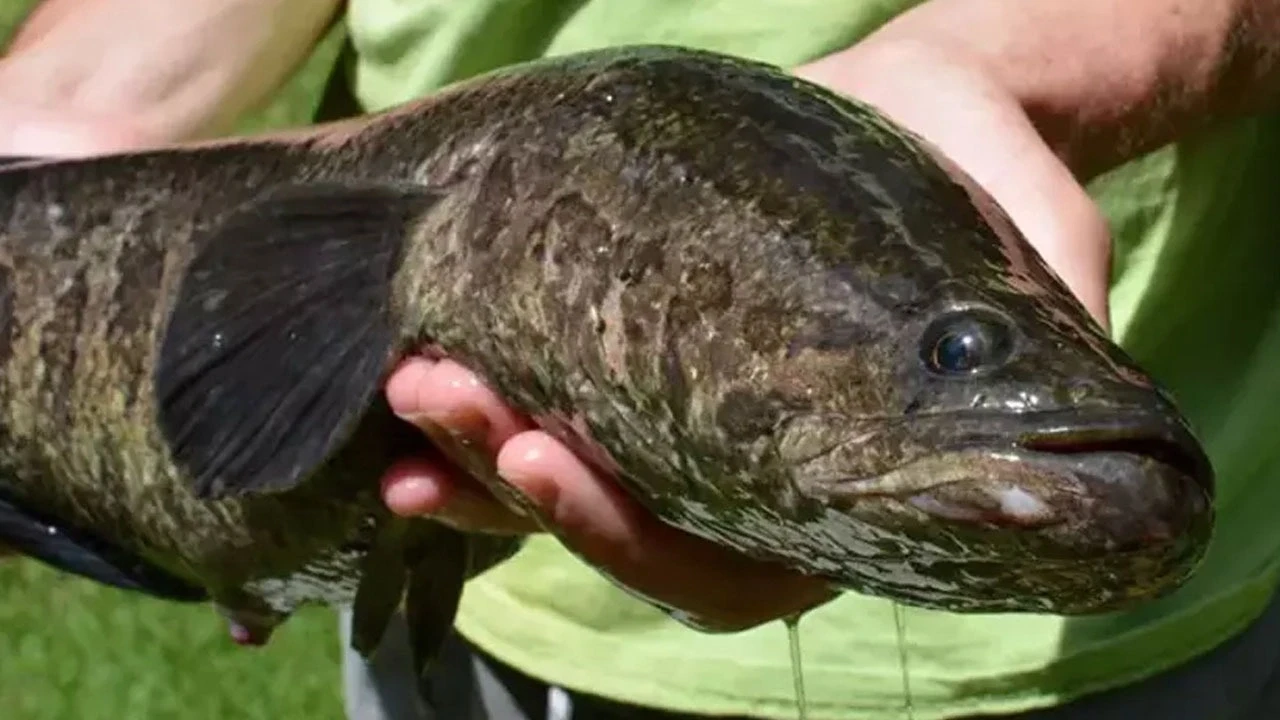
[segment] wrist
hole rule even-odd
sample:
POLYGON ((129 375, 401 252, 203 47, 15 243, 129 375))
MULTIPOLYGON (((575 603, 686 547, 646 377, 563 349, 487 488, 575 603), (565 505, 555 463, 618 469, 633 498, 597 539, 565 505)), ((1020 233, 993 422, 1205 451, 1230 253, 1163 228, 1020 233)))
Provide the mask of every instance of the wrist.
POLYGON ((84 120, 127 136, 152 144, 217 136, 233 130, 238 119, 265 103, 306 59, 337 18, 341 0, 195 0, 186 3, 169 0, 43 0, 19 30, 0 62, 0 115, 9 113, 11 105, 57 112, 72 120, 84 120))
POLYGON ((868 45, 922 44, 980 72, 993 87, 1014 98, 1044 140, 1080 180, 1086 180, 1142 154, 1205 129, 1221 121, 1266 107, 1280 91, 1280 78, 1271 39, 1280 29, 1280 0, 1126 0, 1046 0, 1011 4, 1000 0, 931 0, 896 18, 866 40, 868 45))

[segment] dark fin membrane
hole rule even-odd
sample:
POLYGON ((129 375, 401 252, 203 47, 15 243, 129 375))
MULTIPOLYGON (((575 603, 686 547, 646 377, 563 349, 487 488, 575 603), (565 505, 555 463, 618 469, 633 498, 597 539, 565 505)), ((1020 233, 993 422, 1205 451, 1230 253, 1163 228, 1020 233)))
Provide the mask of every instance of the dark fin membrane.
POLYGON ((155 378, 159 423, 175 463, 191 476, 196 495, 208 499, 287 490, 299 484, 348 438, 370 405, 393 358, 397 338, 390 307, 391 284, 410 226, 434 201, 436 195, 414 188, 327 183, 285 187, 271 192, 237 210, 196 241, 197 252, 184 277, 160 346, 155 378))
POLYGON ((351 647, 367 660, 378 647, 389 624, 404 595, 407 574, 404 553, 404 538, 409 521, 399 518, 390 518, 383 521, 372 546, 362 562, 361 576, 351 612, 351 647))
POLYGON ((50 159, 36 156, 12 156, 0 155, 0 171, 10 166, 23 164, 31 162, 38 162, 50 159))
POLYGON ((209 599, 206 590, 187 582, 99 538, 63 524, 26 506, 0 488, 0 544, 38 560, 56 569, 73 574, 116 588, 138 592, 161 599, 184 602, 201 602, 209 599))
POLYGON ((405 613, 413 664, 419 686, 419 694, 423 702, 430 704, 432 693, 429 674, 445 640, 452 628, 471 564, 469 539, 465 534, 439 524, 422 541, 409 549, 410 572, 405 602, 405 613))

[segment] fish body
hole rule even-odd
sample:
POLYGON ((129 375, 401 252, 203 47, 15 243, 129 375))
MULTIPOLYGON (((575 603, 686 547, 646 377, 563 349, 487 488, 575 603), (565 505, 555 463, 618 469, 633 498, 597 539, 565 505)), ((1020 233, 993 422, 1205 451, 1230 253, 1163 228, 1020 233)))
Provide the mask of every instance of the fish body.
MULTIPOLYGON (((378 501, 378 478, 392 460, 427 444, 388 412, 380 384, 399 357, 429 347, 480 371, 497 390, 668 523, 746 553, 829 579, 835 586, 956 611, 1096 612, 1128 606, 1176 588, 1197 565, 1212 531, 1213 470, 1174 403, 1098 328, 986 193, 930 146, 868 108, 756 63, 674 47, 635 47, 544 60, 492 73, 375 117, 276 137, 209 143, 89 159, 21 162, 0 172, 0 486, 14 513, 99 539, 210 596, 236 620, 270 628, 304 602, 355 603, 367 649, 403 594, 424 647, 451 618, 461 581, 513 551, 514 539, 460 534, 427 520, 394 520, 378 501)), ((484 463, 452 447, 453 455, 515 509, 529 509, 484 463)))

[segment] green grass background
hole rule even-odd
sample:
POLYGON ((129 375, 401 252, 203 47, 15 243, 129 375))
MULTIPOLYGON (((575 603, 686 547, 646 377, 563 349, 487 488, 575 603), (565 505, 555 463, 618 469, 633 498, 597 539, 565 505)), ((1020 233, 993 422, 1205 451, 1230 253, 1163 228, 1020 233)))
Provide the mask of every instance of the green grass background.
MULTIPOLYGON (((55 573, 34 562, 11 559, 0 563, 0 716, 6 720, 153 720, 176 718, 187 720, 273 719, 277 720, 342 718, 338 641, 333 611, 321 607, 304 611, 284 625, 265 649, 243 649, 231 644, 224 624, 208 606, 188 607, 160 602, 55 573)), ((246 120, 245 129, 305 123, 314 106, 340 37, 335 33, 268 108, 246 120)), ((0 47, 33 4, 33 0, 0 0, 0 47)))

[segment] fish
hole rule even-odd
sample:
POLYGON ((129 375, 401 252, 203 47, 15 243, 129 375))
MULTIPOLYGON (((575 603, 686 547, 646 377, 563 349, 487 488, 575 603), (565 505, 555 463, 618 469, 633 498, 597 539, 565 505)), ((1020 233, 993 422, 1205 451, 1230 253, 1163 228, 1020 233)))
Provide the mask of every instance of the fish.
POLYGON ((824 579, 835 588, 953 612, 1100 613, 1133 606, 1176 590, 1195 570, 1213 533, 1214 469, 1176 400, 1105 334, 987 192, 935 147, 871 107, 755 61, 693 49, 650 44, 578 53, 504 67, 378 114, 271 135, 206 141, 88 158, 17 160, 0 172, 0 543, 96 581, 186 602, 213 602, 244 641, 261 640, 303 604, 354 605, 353 646, 372 654, 397 607, 407 614, 416 667, 423 673, 454 616, 464 582, 518 552, 521 537, 460 531, 440 521, 394 517, 379 500, 380 474, 405 453, 436 453, 460 464, 515 513, 538 514, 487 459, 446 436, 425 436, 392 415, 380 388, 396 363, 419 352, 455 358, 665 523, 750 556, 824 579))

